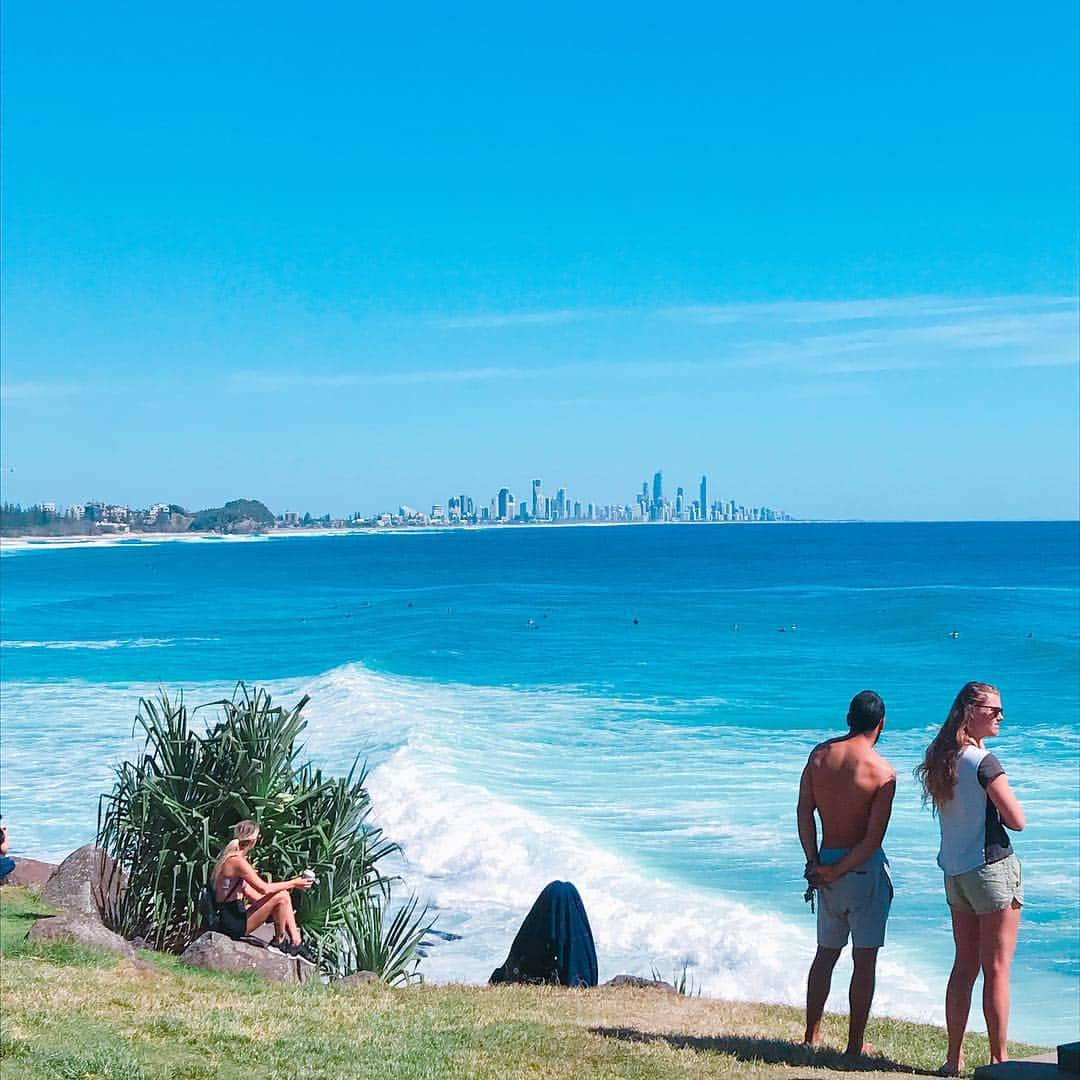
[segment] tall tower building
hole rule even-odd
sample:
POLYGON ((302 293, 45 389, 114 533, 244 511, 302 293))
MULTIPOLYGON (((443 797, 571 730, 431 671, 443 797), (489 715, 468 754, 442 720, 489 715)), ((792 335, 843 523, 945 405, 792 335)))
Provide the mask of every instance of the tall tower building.
POLYGON ((699 488, 699 499, 701 511, 701 516, 702 520, 709 520, 707 489, 707 479, 705 475, 702 475, 699 488))
POLYGON ((514 499, 508 488, 503 487, 499 490, 497 498, 497 519, 506 521, 512 516, 513 512, 514 499))
POLYGON ((542 516, 542 479, 532 479, 532 492, 531 511, 534 519, 542 516))
POLYGON ((653 486, 652 501, 655 506, 661 506, 663 502, 663 478, 662 471, 658 471, 654 474, 653 481, 653 486))

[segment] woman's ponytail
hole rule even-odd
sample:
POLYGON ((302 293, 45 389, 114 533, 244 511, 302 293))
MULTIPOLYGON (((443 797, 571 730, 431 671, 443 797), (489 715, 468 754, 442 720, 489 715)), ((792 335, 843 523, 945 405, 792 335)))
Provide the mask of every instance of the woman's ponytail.
POLYGON ((216 883, 221 867, 231 857, 242 853, 242 847, 245 843, 249 846, 258 838, 260 831, 259 826, 253 820, 245 819, 233 826, 234 837, 226 844, 217 857, 211 877, 211 881, 216 883))

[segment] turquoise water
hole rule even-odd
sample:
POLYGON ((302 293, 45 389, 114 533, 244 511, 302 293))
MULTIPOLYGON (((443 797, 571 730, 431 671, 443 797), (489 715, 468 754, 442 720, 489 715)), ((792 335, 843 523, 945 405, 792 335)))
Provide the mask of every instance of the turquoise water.
MULTIPOLYGON (((705 994, 799 1002, 813 943, 813 919, 803 902, 793 805, 799 772, 813 743, 840 729, 851 694, 872 687, 885 697, 889 720, 880 748, 899 770, 900 786, 887 846, 898 888, 875 1006, 879 1012, 938 1020, 951 951, 948 914, 935 864, 937 824, 921 806, 910 772, 962 682, 975 677, 1001 686, 1007 715, 995 748, 1028 812, 1029 828, 1014 841, 1024 864, 1028 900, 1014 973, 1014 1035, 1047 1042, 1077 1037, 1080 976, 1080 835, 1078 831, 1080 647, 1080 533, 1075 523, 1038 524, 884 524, 498 529, 462 532, 156 543, 9 552, 2 558, 3 812, 18 852, 57 857, 90 838, 112 764, 128 752, 138 695, 166 686, 208 701, 241 679, 266 683, 285 697, 310 692, 308 747, 318 761, 340 770, 359 752, 369 756, 376 816, 405 848, 404 876, 461 939, 437 947, 425 963, 428 978, 482 980, 503 958, 512 933, 540 887, 555 876, 576 881, 592 919, 603 978, 624 971, 669 973, 685 961, 705 994)), ((832 1005, 844 1008, 842 970, 832 1005)))

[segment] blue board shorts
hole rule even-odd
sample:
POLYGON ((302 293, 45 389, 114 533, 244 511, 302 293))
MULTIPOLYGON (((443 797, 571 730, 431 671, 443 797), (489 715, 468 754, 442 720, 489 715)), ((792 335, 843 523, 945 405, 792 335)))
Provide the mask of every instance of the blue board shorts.
MULTIPOLYGON (((884 946, 886 925, 894 893, 888 861, 880 848, 864 862, 833 883, 817 889, 817 944, 823 948, 842 949, 850 937, 854 948, 879 948, 884 946)), ((848 849, 821 849, 818 861, 825 866, 837 862, 847 854, 848 849)))

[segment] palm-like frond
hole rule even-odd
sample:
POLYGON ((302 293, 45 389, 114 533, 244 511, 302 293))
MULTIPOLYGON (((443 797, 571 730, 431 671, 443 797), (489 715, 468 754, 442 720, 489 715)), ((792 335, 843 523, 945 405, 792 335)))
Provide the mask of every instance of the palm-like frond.
POLYGON ((155 948, 181 951, 200 932, 195 900, 234 824, 245 817, 259 821, 262 834, 258 855, 259 872, 271 880, 281 880, 311 866, 320 884, 294 896, 298 921, 323 958, 328 971, 346 975, 354 962, 395 981, 414 977, 417 948, 430 926, 411 900, 384 927, 382 915, 394 880, 378 869, 383 860, 400 849, 368 820, 371 808, 364 767, 357 758, 347 777, 329 777, 300 758, 306 696, 289 710, 273 704, 269 692, 240 683, 231 698, 188 709, 183 696, 141 700, 135 723, 145 734, 140 758, 117 767, 113 790, 99 801, 98 841, 128 876, 128 887, 107 917, 113 928, 128 937, 142 936, 155 948), (206 708, 218 711, 201 733, 192 729, 189 716, 206 708), (378 911, 379 943, 376 948, 373 913, 378 911))
POLYGON ((343 974, 361 970, 373 971, 391 985, 408 983, 418 978, 417 970, 423 945, 435 922, 426 908, 418 909, 417 897, 413 896, 389 918, 387 900, 380 896, 357 893, 346 900, 341 913, 342 924, 337 937, 337 949, 327 959, 330 970, 343 974))

